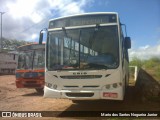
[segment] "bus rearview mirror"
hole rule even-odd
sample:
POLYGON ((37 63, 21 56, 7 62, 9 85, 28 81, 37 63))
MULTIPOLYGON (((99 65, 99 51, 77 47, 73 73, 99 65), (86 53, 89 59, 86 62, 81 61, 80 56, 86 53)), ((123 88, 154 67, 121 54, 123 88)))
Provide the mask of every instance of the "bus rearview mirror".
POLYGON ((130 37, 125 37, 125 45, 126 49, 130 49, 131 47, 131 41, 130 37))
POLYGON ((47 34, 47 28, 45 28, 41 30, 39 36, 39 44, 42 44, 43 40, 45 40, 45 38, 47 34))

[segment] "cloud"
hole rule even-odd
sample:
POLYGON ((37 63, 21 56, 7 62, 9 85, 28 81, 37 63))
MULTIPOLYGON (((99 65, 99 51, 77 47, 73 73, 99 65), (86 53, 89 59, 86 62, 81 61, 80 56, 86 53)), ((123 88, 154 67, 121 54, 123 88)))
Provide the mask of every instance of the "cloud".
POLYGON ((15 0, 9 1, 11 0, 6 0, 4 1, 0 0, 1 2, 0 7, 0 11, 2 11, 6 12, 3 16, 3 37, 11 39, 18 39, 29 40, 29 41, 33 40, 33 41, 38 38, 39 31, 44 28, 48 26, 48 20, 52 18, 74 14, 82 13, 85 12, 85 8, 88 7, 88 4, 93 2, 90 0, 43 0, 25 0, 27 1, 19 0, 15 0), (36 35, 36 37, 32 37, 36 35))
POLYGON ((8 8, 10 13, 14 19, 18 19, 20 18, 27 17, 31 19, 35 17, 32 16, 36 16, 40 17, 40 15, 35 12, 35 8, 38 1, 39 0, 33 0, 35 1, 31 0, 24 1, 20 0, 17 0, 17 1, 13 3, 14 2, 10 2, 6 4, 7 8, 8 8))
POLYGON ((146 50, 151 46, 147 45, 145 46, 140 47, 138 48, 142 50, 146 50))
POLYGON ((154 57, 160 57, 160 44, 159 44, 155 46, 150 46, 148 45, 139 47, 138 49, 133 49, 129 50, 129 55, 131 61, 133 57, 136 57, 142 59, 148 59, 154 57))

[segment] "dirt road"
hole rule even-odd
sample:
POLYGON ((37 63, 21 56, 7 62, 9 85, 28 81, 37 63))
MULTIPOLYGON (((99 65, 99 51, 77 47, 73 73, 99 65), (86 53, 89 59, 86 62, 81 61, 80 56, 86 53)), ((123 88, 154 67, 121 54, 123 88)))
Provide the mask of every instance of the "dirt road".
POLYGON ((82 104, 73 104, 71 100, 61 99, 56 99, 44 98, 43 95, 38 94, 34 89, 20 89, 16 88, 15 83, 15 76, 13 75, 7 75, 3 76, 0 76, 0 111, 160 111, 160 103, 156 101, 148 101, 142 102, 139 97, 135 91, 135 87, 132 83, 128 88, 125 101, 122 102, 118 101, 92 101, 82 104))

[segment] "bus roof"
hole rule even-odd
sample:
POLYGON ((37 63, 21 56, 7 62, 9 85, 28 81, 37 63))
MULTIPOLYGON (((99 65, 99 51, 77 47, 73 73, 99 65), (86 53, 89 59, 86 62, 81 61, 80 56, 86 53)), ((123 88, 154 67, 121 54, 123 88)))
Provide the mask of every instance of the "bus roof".
POLYGON ((45 49, 45 44, 40 44, 34 43, 32 44, 23 45, 16 48, 18 49, 16 50, 21 51, 33 50, 38 49, 45 49))
POLYGON ((80 26, 89 25, 100 24, 113 23, 117 23, 118 21, 118 13, 114 12, 94 12, 92 13, 87 13, 79 14, 68 16, 52 19, 49 21, 49 27, 48 27, 49 29, 58 28, 67 27, 80 26))
POLYGON ((50 21, 62 19, 71 17, 75 17, 89 15, 100 15, 101 14, 102 15, 107 14, 105 15, 110 14, 114 14, 118 15, 118 13, 116 12, 92 12, 88 13, 85 13, 72 15, 61 17, 56 18, 48 20, 50 21))

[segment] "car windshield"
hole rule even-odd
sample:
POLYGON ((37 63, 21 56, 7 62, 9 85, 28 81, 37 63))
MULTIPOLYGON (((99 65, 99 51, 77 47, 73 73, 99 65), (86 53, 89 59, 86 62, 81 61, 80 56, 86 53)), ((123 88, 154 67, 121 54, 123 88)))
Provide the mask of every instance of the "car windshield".
POLYGON ((71 29, 64 29, 60 31, 55 31, 49 32, 49 37, 47 47, 47 66, 48 70, 58 70, 79 69, 112 69, 117 67, 119 63, 119 50, 118 33, 117 26, 98 26, 96 27, 89 28, 71 29))
POLYGON ((43 50, 32 50, 30 51, 21 51, 19 54, 18 62, 18 66, 17 69, 35 69, 44 68, 45 62, 45 51, 43 50))

